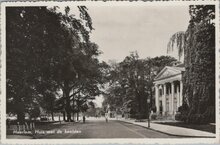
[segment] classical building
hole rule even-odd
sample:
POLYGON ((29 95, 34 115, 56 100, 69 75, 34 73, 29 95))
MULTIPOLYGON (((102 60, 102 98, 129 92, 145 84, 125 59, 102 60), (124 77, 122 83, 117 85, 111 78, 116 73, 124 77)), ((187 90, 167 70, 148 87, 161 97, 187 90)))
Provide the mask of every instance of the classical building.
POLYGON ((155 84, 155 100, 156 110, 157 114, 161 114, 163 116, 174 116, 178 109, 182 104, 183 100, 182 91, 183 87, 182 80, 182 74, 185 70, 185 69, 182 64, 177 66, 167 66, 161 70, 159 74, 155 77, 154 86, 155 84))

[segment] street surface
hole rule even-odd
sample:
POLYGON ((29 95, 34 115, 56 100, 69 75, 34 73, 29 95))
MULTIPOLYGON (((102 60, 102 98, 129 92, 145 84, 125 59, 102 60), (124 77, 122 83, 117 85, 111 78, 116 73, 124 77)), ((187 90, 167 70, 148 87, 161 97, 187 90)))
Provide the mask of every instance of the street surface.
POLYGON ((53 124, 53 129, 51 128, 42 128, 40 129, 47 130, 55 130, 59 132, 60 131, 67 131, 64 133, 59 133, 61 134, 56 133, 48 134, 40 134, 36 135, 36 138, 49 138, 53 139, 66 138, 72 139, 77 138, 176 138, 175 136, 171 136, 161 133, 145 128, 135 125, 115 120, 111 120, 110 119, 108 123, 105 122, 104 118, 102 119, 96 119, 98 120, 93 119, 91 120, 87 119, 85 124, 81 122, 77 123, 66 123, 59 125, 61 124, 53 124), (67 132, 69 131, 70 133, 67 132))

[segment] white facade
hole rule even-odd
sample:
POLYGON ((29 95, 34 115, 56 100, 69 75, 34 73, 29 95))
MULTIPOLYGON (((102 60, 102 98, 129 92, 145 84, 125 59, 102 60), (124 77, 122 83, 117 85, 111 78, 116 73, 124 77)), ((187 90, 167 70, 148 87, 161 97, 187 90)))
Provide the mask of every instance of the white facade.
POLYGON ((155 78, 154 85, 155 83, 155 100, 156 110, 157 114, 161 114, 163 116, 174 116, 178 109, 182 104, 183 100, 182 89, 183 91, 182 76, 182 72, 186 70, 185 69, 184 67, 172 67, 166 66, 155 78))

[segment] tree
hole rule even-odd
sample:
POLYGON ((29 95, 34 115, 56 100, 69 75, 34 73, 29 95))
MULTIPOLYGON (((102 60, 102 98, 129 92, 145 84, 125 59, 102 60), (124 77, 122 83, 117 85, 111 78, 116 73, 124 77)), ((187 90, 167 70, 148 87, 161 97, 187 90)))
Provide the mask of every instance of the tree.
POLYGON ((118 64, 114 63, 110 65, 109 78, 110 82, 107 90, 104 95, 105 99, 102 105, 106 106, 109 105, 115 109, 121 108, 125 110, 130 112, 133 117, 140 119, 146 118, 148 114, 147 111, 148 111, 147 106, 153 107, 153 86, 154 86, 153 82, 156 75, 163 67, 167 65, 171 65, 176 60, 172 57, 164 56, 152 58, 140 59, 136 51, 130 54, 132 55, 126 57, 123 61, 118 64), (147 104, 147 98, 151 98, 151 104, 147 104))
POLYGON ((50 113, 53 121, 54 121, 54 112, 56 112, 55 109, 56 108, 55 104, 57 97, 56 99, 56 94, 53 92, 48 92, 44 93, 44 98, 43 96, 42 102, 40 102, 42 108, 46 110, 48 114, 49 113, 50 113))
POLYGON ((167 45, 167 54, 169 54, 175 51, 177 51, 178 59, 178 61, 181 61, 181 58, 183 58, 184 54, 185 38, 185 32, 181 31, 179 31, 172 35, 167 45))
POLYGON ((42 75, 42 70, 49 58, 44 56, 47 56, 48 45, 52 45, 53 48, 52 42, 48 44, 47 39, 49 39, 47 33, 47 29, 51 23, 47 20, 51 20, 53 23, 53 15, 44 7, 37 7, 33 8, 25 7, 7 7, 6 10, 7 11, 6 16, 6 49, 6 62, 7 68, 6 72, 7 78, 6 77, 7 101, 7 112, 9 112, 17 114, 17 118, 20 123, 24 123, 25 113, 30 113, 31 108, 34 104, 39 103, 39 99, 42 97, 36 89, 42 75))
POLYGON ((186 32, 186 36, 185 57, 185 66, 186 70, 183 78, 183 90, 185 101, 184 99, 184 104, 188 110, 186 110, 186 116, 184 120, 189 123, 206 123, 211 121, 215 122, 215 25, 214 21, 215 17, 215 5, 192 5, 189 7, 189 11, 191 18, 190 23, 186 32))
POLYGON ((95 96, 101 94, 100 87, 103 80, 103 76, 102 69, 104 63, 100 63, 97 57, 100 53, 96 44, 91 42, 90 41, 89 35, 92 30, 92 24, 91 19, 87 12, 87 8, 83 6, 79 8, 81 20, 76 19, 73 15, 69 15, 69 9, 67 6, 65 10, 65 15, 61 15, 62 27, 64 31, 64 39, 63 40, 64 52, 61 48, 59 55, 54 57, 55 62, 61 61, 61 63, 53 64, 57 67, 52 67, 53 80, 55 80, 62 90, 63 96, 60 102, 65 103, 63 106, 67 115, 67 121, 71 121, 71 113, 75 113, 74 109, 76 104, 74 103, 78 93, 80 92, 87 96, 95 96), (82 20, 86 21, 86 25, 82 22, 82 20), (59 57, 61 53, 62 58, 59 57))
POLYGON ((147 92, 149 93, 150 101, 151 99, 150 103, 151 102, 150 106, 152 109, 156 107, 154 103, 155 102, 154 99, 153 94, 155 94, 154 89, 154 79, 159 72, 166 66, 171 66, 176 62, 178 61, 174 58, 169 56, 161 56, 159 57, 149 58, 145 59, 145 64, 146 68, 144 69, 147 69, 147 74, 146 74, 148 79, 147 82, 148 82, 147 85, 147 92))
POLYGON ((90 41, 89 35, 93 29, 91 19, 85 6, 79 6, 80 18, 78 19, 69 14, 70 9, 66 6, 65 14, 57 11, 58 7, 54 7, 49 9, 45 7, 21 7, 7 8, 6 22, 7 24, 6 33, 7 61, 7 112, 11 112, 16 113, 20 122, 24 122, 24 115, 29 109, 32 104, 37 103, 39 104, 41 100, 45 100, 49 99, 52 104, 45 108, 53 113, 54 99, 53 95, 61 88, 63 95, 59 102, 63 103, 56 108, 64 108, 67 114, 67 120, 70 121, 72 112, 71 101, 74 101, 74 97, 79 91, 83 91, 84 94, 96 95, 100 93, 98 85, 99 86, 102 81, 102 64, 98 61, 97 57, 100 53, 96 44, 90 41))

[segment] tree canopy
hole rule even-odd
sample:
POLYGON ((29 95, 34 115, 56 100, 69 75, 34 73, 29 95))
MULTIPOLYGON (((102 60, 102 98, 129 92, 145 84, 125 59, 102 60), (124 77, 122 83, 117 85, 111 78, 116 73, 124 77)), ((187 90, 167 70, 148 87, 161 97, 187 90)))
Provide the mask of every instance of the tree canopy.
MULTIPOLYGON (((67 6, 62 13, 58 7, 6 7, 6 14, 6 90, 7 94, 6 98, 7 108, 6 110, 8 114, 16 114, 19 122, 24 123, 26 114, 29 114, 30 119, 39 117, 42 108, 53 116, 53 112, 62 112, 65 121, 74 121, 73 115, 76 113, 84 112, 90 108, 90 113, 93 114, 97 111, 92 100, 97 96, 103 93, 104 97, 103 107, 107 108, 110 104, 110 108, 116 111, 119 110, 125 113, 130 113, 134 117, 140 119, 146 118, 148 114, 148 108, 155 109, 154 98, 154 86, 153 82, 155 77, 165 66, 169 66, 178 60, 168 56, 141 59, 137 52, 133 52, 122 61, 118 63, 114 62, 110 64, 99 61, 98 57, 101 53, 97 44, 91 41, 90 36, 92 31, 94 30, 92 21, 86 6, 78 6, 79 18, 70 12, 70 8, 67 6), (150 103, 147 103, 147 99, 151 99, 150 103)), ((186 70, 183 76, 183 93, 184 97, 182 109, 183 120, 190 123, 207 123, 215 120, 215 21, 215 6, 211 5, 191 5, 189 8, 189 13, 191 17, 188 28, 186 32, 181 31, 174 34, 170 39, 167 46, 167 52, 173 51, 175 45, 178 50, 178 54, 179 58, 184 55, 184 63, 186 70)))
POLYGON ((184 120, 190 123, 206 123, 211 121, 215 121, 215 60, 215 25, 214 21, 215 17, 215 5, 193 5, 189 7, 189 11, 191 18, 190 23, 186 32, 186 36, 185 57, 185 65, 186 71, 183 78, 183 91, 185 100, 184 105, 187 106, 185 111, 186 117, 185 115, 184 120))
POLYGON ((134 117, 138 119, 142 119, 147 117, 148 106, 152 108, 155 108, 153 97, 154 91, 154 86, 153 84, 154 78, 157 74, 164 66, 169 65, 173 65, 171 64, 177 60, 168 56, 164 56, 152 58, 140 59, 137 52, 132 52, 129 57, 128 55, 123 61, 119 63, 114 63, 110 64, 110 77, 109 75, 110 81, 109 86, 104 97, 105 99, 103 103, 104 106, 110 105, 110 109, 116 110, 120 110, 125 113, 129 113, 134 117), (147 105, 147 100, 149 98, 151 103, 147 105))
POLYGON ((49 8, 45 7, 7 7, 6 21, 7 25, 6 29, 7 57, 7 105, 7 112, 17 114, 19 122, 23 122, 25 113, 29 113, 30 108, 43 107, 50 111, 54 111, 53 105, 60 102, 63 105, 58 105, 66 111, 67 115, 67 120, 71 121, 71 112, 73 112, 71 105, 74 100, 76 94, 80 92, 90 98, 101 93, 100 88, 103 81, 103 71, 104 63, 100 63, 97 57, 100 53, 98 49, 98 45, 90 41, 90 34, 93 29, 91 17, 89 15, 85 6, 79 6, 80 18, 77 19, 74 15, 69 14, 70 8, 66 7, 64 13, 58 11, 58 7, 49 8), (55 101, 57 98, 56 92, 61 90, 63 94, 56 103, 55 101), (40 105, 42 101, 48 101, 49 104, 45 105, 40 105))

